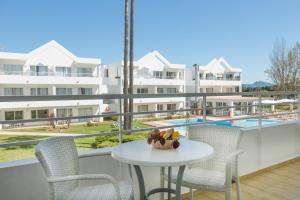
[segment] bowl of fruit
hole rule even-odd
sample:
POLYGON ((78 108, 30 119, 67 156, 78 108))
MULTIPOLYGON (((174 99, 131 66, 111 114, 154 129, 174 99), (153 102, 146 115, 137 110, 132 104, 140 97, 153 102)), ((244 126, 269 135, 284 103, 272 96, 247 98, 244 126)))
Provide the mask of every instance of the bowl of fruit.
POLYGON ((164 130, 160 131, 159 129, 155 128, 150 132, 148 136, 147 143, 156 149, 177 149, 180 145, 179 140, 178 142, 179 138, 180 135, 178 131, 176 131, 172 128, 173 129, 164 130))

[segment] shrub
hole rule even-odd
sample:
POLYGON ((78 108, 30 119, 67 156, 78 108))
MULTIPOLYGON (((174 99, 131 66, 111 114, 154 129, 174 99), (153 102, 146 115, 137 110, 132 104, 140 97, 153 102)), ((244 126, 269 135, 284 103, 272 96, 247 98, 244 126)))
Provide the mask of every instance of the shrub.
POLYGON ((111 119, 113 121, 118 121, 119 120, 119 116, 112 116, 111 119))

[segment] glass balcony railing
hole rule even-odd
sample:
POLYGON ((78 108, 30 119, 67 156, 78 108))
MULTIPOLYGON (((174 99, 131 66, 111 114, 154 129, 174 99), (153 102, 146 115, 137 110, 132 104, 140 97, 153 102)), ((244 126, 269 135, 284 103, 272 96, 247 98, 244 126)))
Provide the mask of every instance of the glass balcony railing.
POLYGON ((53 72, 49 72, 45 71, 41 72, 31 71, 0 71, 0 75, 13 75, 30 76, 50 76, 67 77, 98 77, 92 73, 71 73, 53 72))

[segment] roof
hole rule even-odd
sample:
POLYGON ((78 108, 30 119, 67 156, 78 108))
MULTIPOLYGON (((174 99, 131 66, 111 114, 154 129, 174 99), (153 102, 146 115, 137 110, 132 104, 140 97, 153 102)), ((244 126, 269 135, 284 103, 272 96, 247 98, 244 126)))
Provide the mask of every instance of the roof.
POLYGON ((185 65, 181 64, 173 64, 168 61, 160 52, 156 51, 153 51, 148 53, 138 60, 136 62, 137 66, 142 67, 151 67, 151 69, 158 70, 162 71, 165 67, 169 68, 180 69, 185 69, 185 65))
POLYGON ((221 58, 216 58, 211 61, 205 66, 200 66, 199 69, 201 71, 206 71, 214 73, 234 72, 241 72, 243 71, 239 68, 235 68, 230 65, 223 57, 219 57, 221 58))
POLYGON ((77 57, 72 53, 57 42, 53 40, 52 40, 35 49, 28 53, 16 53, 4 52, 0 52, 0 59, 8 59, 25 60, 30 59, 30 58, 35 56, 50 48, 54 48, 61 52, 72 60, 77 63, 88 64, 100 64, 101 62, 101 60, 100 59, 92 58, 83 58, 77 57))

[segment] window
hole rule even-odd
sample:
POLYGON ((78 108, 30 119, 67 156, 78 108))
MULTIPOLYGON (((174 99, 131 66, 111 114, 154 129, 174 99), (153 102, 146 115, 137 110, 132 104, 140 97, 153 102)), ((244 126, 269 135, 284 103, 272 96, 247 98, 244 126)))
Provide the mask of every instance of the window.
POLYGON ((235 92, 240 92, 240 87, 238 86, 235 87, 235 92))
POLYGON ((200 93, 203 93, 203 88, 200 88, 200 93))
POLYGON ((226 93, 232 93, 233 92, 233 88, 226 88, 226 93))
POLYGON ((223 80, 223 74, 217 74, 217 79, 219 80, 223 80))
POLYGON ((48 94, 48 88, 31 88, 31 96, 47 96, 48 94))
POLYGON ((148 112, 148 105, 138 105, 138 106, 137 109, 138 107, 138 112, 148 112))
POLYGON ((163 109, 163 104, 157 104, 156 108, 158 108, 156 110, 158 111, 162 111, 163 109))
POLYGON ((212 73, 208 73, 207 75, 206 73, 206 79, 209 80, 213 80, 214 78, 213 74, 212 73))
POLYGON ((70 77, 71 75, 71 68, 69 67, 56 67, 56 74, 57 76, 70 77))
POLYGON ((4 88, 4 95, 7 96, 23 96, 23 88, 4 88))
POLYGON ((137 94, 147 94, 148 92, 148 88, 137 88, 137 94))
MULTIPOLYGON (((79 116, 89 116, 93 115, 93 108, 79 108, 78 112, 79 114, 79 116)), ((78 120, 81 122, 86 121, 88 121, 92 118, 83 118, 78 120)))
POLYGON ((31 117, 32 119, 41 118, 48 118, 49 116, 49 111, 46 109, 42 110, 32 110, 31 113, 31 117))
POLYGON ((160 79, 162 79, 162 73, 163 75, 162 71, 154 71, 153 74, 154 77, 160 79))
POLYGON ((109 69, 105 69, 104 73, 104 77, 108 78, 109 76, 109 69))
POLYGON ((72 95, 72 88, 56 88, 56 95, 72 95))
POLYGON ((23 119, 23 111, 9 111, 5 112, 5 120, 19 120, 23 119))
POLYGON ((3 74, 6 75, 22 75, 23 73, 23 67, 22 65, 8 64, 4 64, 3 69, 3 74))
POLYGON ((233 74, 225 74, 226 80, 232 80, 233 78, 233 74))
POLYGON ((166 78, 169 79, 175 79, 176 77, 176 72, 166 72, 166 78))
POLYGON ((48 76, 48 66, 30 66, 30 75, 33 76, 48 76))
POLYGON ((62 109, 56 109, 56 116, 59 117, 71 117, 72 115, 72 109, 70 108, 66 108, 62 109))
POLYGON ((163 94, 164 92, 164 88, 157 88, 157 93, 159 94, 163 94))
POLYGON ((77 73, 79 77, 92 77, 92 68, 77 68, 77 73))
POLYGON ((206 88, 206 93, 213 93, 214 92, 213 88, 206 88))
POLYGON ((176 104, 167 104, 167 110, 169 111, 173 111, 168 114, 175 114, 174 110, 176 110, 176 104))
POLYGON ((169 94, 178 93, 178 89, 176 88, 167 88, 167 93, 169 94))
POLYGON ((199 79, 203 79, 203 73, 199 73, 199 79))
POLYGON ((92 95, 92 88, 78 88, 78 94, 81 95, 92 95))

